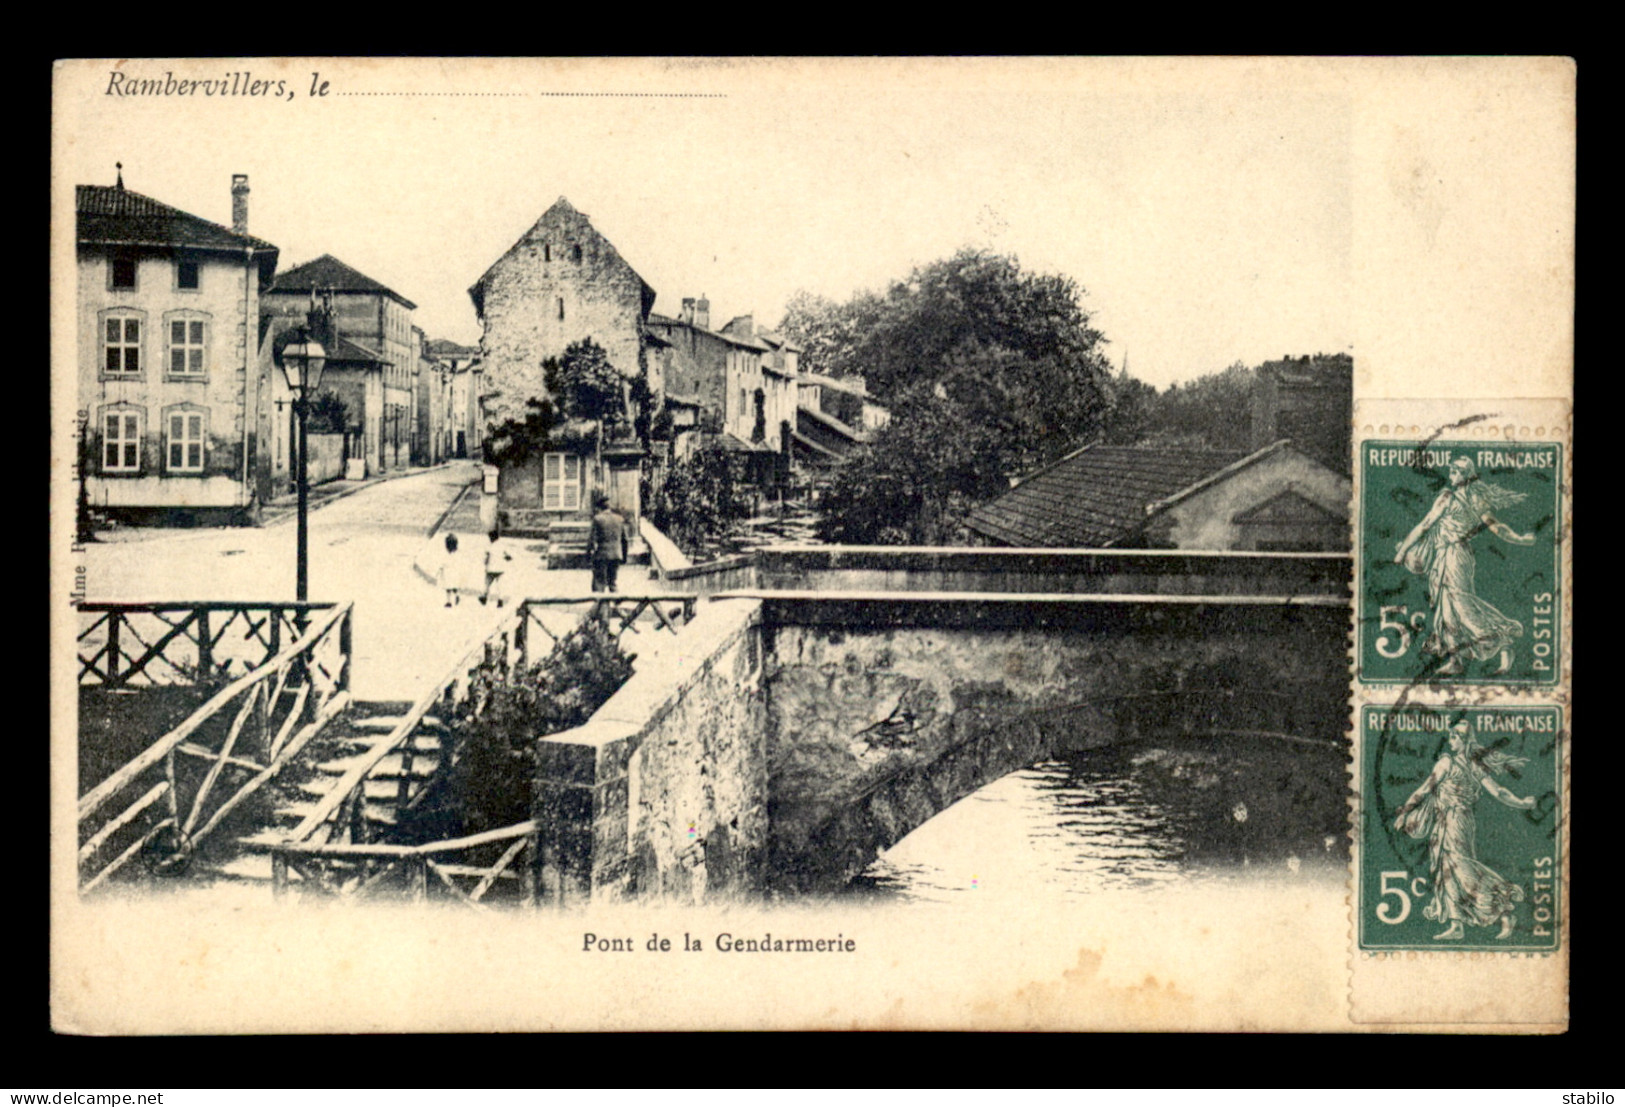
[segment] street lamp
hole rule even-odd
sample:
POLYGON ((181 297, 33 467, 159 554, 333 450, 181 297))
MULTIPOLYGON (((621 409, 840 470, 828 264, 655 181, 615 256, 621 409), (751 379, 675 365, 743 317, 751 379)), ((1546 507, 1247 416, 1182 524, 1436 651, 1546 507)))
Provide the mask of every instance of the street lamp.
POLYGON ((297 454, 297 554, 296 601, 303 602, 308 599, 308 505, 307 422, 310 400, 319 387, 326 360, 326 350, 316 341, 308 325, 296 328, 288 334, 276 353, 276 359, 285 377, 292 396, 298 431, 297 454))

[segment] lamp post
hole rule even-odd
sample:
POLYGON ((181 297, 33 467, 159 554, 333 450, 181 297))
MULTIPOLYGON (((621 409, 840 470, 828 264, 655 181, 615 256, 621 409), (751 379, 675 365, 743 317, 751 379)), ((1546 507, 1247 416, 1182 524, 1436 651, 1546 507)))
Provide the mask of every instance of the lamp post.
MULTIPOLYGON (((308 505, 307 422, 310 400, 319 387, 327 353, 306 325, 289 332, 278 350, 276 359, 287 381, 297 422, 297 552, 296 601, 303 602, 308 599, 308 505)), ((305 614, 301 611, 299 618, 302 627, 305 614)))

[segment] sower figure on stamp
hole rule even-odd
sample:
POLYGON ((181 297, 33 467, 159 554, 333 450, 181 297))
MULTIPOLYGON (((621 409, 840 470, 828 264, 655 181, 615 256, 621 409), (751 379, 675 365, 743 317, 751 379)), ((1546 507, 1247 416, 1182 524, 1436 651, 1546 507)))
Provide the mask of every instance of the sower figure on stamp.
POLYGON ((1511 670, 1513 641, 1523 635, 1523 624, 1508 617, 1476 594, 1476 561, 1469 542, 1486 528, 1504 541, 1517 546, 1533 546, 1534 536, 1518 534, 1495 517, 1492 511, 1519 503, 1526 496, 1481 481, 1472 460, 1460 456, 1449 464, 1449 486, 1440 492, 1429 512, 1397 547, 1394 561, 1427 579, 1429 604, 1433 612, 1432 625, 1422 651, 1446 658, 1439 675, 1455 675, 1464 672, 1464 656, 1485 662, 1500 655, 1498 674, 1511 670))
POLYGON ((1515 905, 1525 899, 1522 887, 1504 878, 1476 859, 1476 817, 1473 810, 1481 787, 1503 805, 1520 811, 1535 807, 1534 797, 1519 797, 1492 779, 1492 774, 1522 767, 1529 760, 1480 747, 1465 720, 1452 726, 1445 751, 1427 778, 1397 811, 1394 826, 1414 838, 1428 839, 1432 897, 1423 910, 1424 917, 1448 925, 1435 939, 1462 939, 1465 925, 1486 926, 1500 924, 1497 940, 1512 937, 1515 905))
POLYGON ((616 592, 618 567, 627 557, 627 539, 625 523, 621 516, 609 508, 608 496, 601 491, 594 494, 593 502, 595 511, 589 535, 589 553, 592 564, 592 591, 616 592))

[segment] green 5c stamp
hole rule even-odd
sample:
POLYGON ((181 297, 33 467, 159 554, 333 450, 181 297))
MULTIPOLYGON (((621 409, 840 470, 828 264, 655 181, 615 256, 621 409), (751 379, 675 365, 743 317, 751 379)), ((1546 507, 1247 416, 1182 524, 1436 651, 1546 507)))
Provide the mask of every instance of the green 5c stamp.
POLYGON ((1561 671, 1559 612, 1562 606, 1559 553, 1562 445, 1554 442, 1406 441, 1364 440, 1360 445, 1358 663, 1360 680, 1370 684, 1434 682, 1556 685, 1561 671))
POLYGON ((1360 949, 1548 951, 1557 949, 1565 898, 1560 883, 1563 810, 1561 800, 1562 714, 1557 706, 1453 708, 1367 705, 1361 708, 1361 803, 1357 876, 1360 949))

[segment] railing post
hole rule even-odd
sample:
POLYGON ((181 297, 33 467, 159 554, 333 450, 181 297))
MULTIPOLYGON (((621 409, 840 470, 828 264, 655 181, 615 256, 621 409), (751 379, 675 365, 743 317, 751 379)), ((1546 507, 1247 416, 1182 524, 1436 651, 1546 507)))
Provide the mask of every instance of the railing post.
POLYGON ((520 867, 520 877, 522 896, 522 906, 529 908, 535 907, 538 901, 537 892, 537 876, 540 854, 539 835, 534 831, 526 836, 526 846, 524 858, 520 867))
POLYGON ((120 614, 116 609, 108 612, 107 653, 107 669, 106 682, 109 687, 115 686, 119 683, 117 672, 120 654, 120 614))
POLYGON ((198 629, 198 667, 202 678, 207 679, 213 675, 211 628, 208 609, 204 607, 196 610, 196 622, 198 629))
POLYGON ((428 867, 427 856, 417 855, 409 858, 408 873, 411 899, 415 902, 421 902, 427 900, 428 878, 428 867))
POLYGON ((270 656, 274 657, 280 654, 281 632, 281 627, 283 616, 283 608, 274 605, 269 608, 270 656))
POLYGON ((285 854, 279 850, 273 850, 271 858, 272 872, 272 889, 274 898, 282 898, 286 894, 288 882, 288 862, 285 854))
POLYGON ((354 608, 352 604, 341 618, 339 631, 340 637, 341 670, 338 685, 339 690, 348 691, 350 687, 352 663, 352 648, 354 608))
POLYGON ((519 605, 518 614, 518 624, 515 633, 515 647, 518 655, 516 665, 522 667, 528 664, 528 631, 530 615, 529 606, 527 602, 522 601, 519 605))

